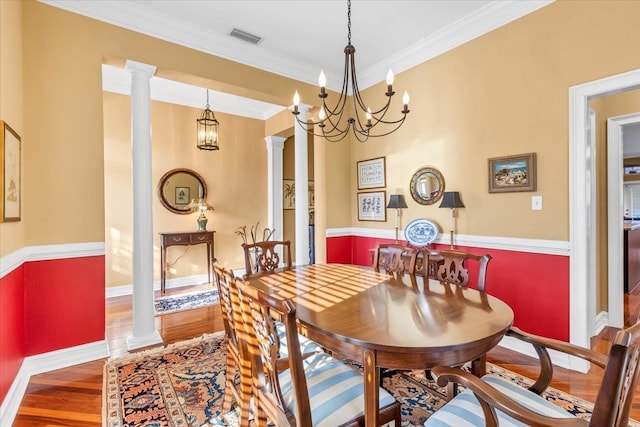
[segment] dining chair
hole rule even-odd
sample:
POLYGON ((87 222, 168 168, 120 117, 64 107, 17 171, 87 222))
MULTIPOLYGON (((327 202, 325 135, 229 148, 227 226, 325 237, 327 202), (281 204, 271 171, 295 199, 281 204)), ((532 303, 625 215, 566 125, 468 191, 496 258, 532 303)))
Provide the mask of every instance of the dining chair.
POLYGON ((640 322, 616 334, 607 356, 597 352, 561 341, 528 334, 516 328, 509 330, 508 335, 532 344, 538 354, 541 366, 537 381, 527 389, 520 387, 509 380, 494 374, 484 375, 482 379, 458 369, 439 367, 432 369, 439 385, 443 386, 452 381, 464 385, 466 390, 447 403, 427 419, 424 426, 451 426, 470 425, 479 426, 514 425, 514 419, 527 425, 562 427, 563 426, 626 427, 629 422, 629 414, 640 374, 640 322), (595 399, 592 415, 589 421, 577 418, 564 409, 549 402, 541 396, 551 382, 553 375, 553 367, 547 349, 551 349, 581 358, 603 369, 602 381, 595 399))
MULTIPOLYGON (((250 399, 253 394, 251 378, 251 359, 247 345, 253 339, 245 329, 237 283, 233 272, 216 265, 214 269, 214 278, 217 284, 224 328, 226 336, 225 341, 227 353, 225 387, 223 402, 222 414, 226 414, 231 411, 234 399, 239 408, 241 427, 248 424, 250 416, 250 399), (236 386, 236 373, 240 380, 239 386, 236 386)), ((315 353, 324 351, 318 344, 301 335, 298 340, 301 354, 305 357, 315 353)), ((287 345, 283 345, 279 348, 278 357, 281 363, 286 362, 289 353, 287 345)), ((285 334, 284 325, 280 322, 276 322, 276 329, 279 337, 284 338, 285 334)))
POLYGON ((222 414, 226 414, 231 411, 234 399, 238 406, 241 427, 249 424, 251 389, 251 367, 250 362, 251 358, 246 347, 245 340, 241 339, 244 327, 240 313, 239 297, 233 273, 217 265, 214 265, 214 277, 219 293, 219 297, 225 334, 226 358, 226 372, 222 414), (235 379, 237 373, 241 381, 237 388, 235 379))
MULTIPOLYGON (((252 330, 256 342, 248 347, 254 352, 252 360, 254 384, 257 396, 256 407, 259 427, 267 426, 269 422, 277 426, 318 426, 329 427, 362 425, 364 421, 364 385, 362 373, 326 353, 318 353, 303 360, 299 348, 295 305, 290 300, 267 294, 243 282, 239 282, 243 313, 250 313, 244 317, 246 328, 252 330), (277 352, 282 340, 277 332, 274 315, 280 318, 285 328, 284 340, 288 342, 289 354, 288 365, 283 368, 277 364, 277 352)), ((400 425, 401 418, 400 405, 389 392, 380 388, 379 403, 380 419, 382 424, 393 421, 396 426, 400 425)))
POLYGON ((397 244, 382 244, 378 243, 374 251, 372 266, 377 273, 383 270, 388 274, 398 277, 403 276, 405 272, 409 274, 415 274, 415 269, 418 252, 417 249, 397 244), (404 261, 406 257, 407 262, 404 261))
POLYGON ((268 240, 254 243, 243 243, 242 246, 244 252, 245 262, 245 277, 257 274, 267 274, 272 273, 277 269, 283 267, 292 268, 291 249, 291 245, 289 240, 283 241, 268 240), (281 259, 277 249, 282 249, 282 259, 281 259))
MULTIPOLYGON (((485 292, 485 287, 487 267, 492 258, 490 254, 478 255, 464 251, 454 250, 433 250, 425 249, 423 253, 426 260, 430 257, 438 256, 443 260, 436 272, 436 279, 443 283, 453 284, 466 287, 471 283, 475 283, 477 289, 482 292, 485 292), (478 274, 475 276, 475 280, 471 280, 470 273, 470 263, 477 263, 478 274)), ((425 265, 427 265, 427 261, 425 261, 425 265)))

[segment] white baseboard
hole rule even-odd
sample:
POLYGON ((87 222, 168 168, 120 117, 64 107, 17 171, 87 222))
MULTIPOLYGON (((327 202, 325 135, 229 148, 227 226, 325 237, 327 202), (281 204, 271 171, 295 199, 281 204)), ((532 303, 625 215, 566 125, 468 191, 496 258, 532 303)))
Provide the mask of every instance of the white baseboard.
POLYGON ((608 312, 604 311, 602 311, 596 315, 595 324, 595 330, 591 336, 595 336, 599 334, 605 327, 609 325, 609 317, 608 312))
MULTIPOLYGON (((207 274, 203 274, 170 279, 166 280, 166 289, 171 289, 194 285, 209 283, 207 274)), ((117 297, 119 296, 132 295, 133 291, 133 287, 132 283, 127 285, 124 285, 112 287, 107 287, 105 290, 105 294, 106 298, 117 297)), ((160 290, 160 280, 154 282, 153 289, 156 291, 160 290)))
POLYGON ((4 426, 8 426, 12 425, 29 382, 31 376, 46 372, 96 360, 109 357, 109 351, 107 339, 105 340, 27 357, 24 360, 5 398, 0 406, 0 425, 4 426))

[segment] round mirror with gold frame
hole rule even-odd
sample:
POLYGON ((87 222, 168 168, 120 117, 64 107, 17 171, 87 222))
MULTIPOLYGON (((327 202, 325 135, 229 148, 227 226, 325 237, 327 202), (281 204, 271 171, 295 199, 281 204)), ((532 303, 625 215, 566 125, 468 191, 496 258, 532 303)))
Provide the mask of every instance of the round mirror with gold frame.
POLYGON ((417 203, 424 205, 429 205, 437 202, 442 197, 445 187, 445 183, 444 178, 440 171, 431 167, 424 167, 415 172, 411 180, 410 187, 410 191, 413 198, 417 203))
POLYGON ((193 212, 190 203, 192 199, 206 199, 207 195, 207 189, 204 180, 199 174, 192 170, 184 168, 177 168, 169 171, 163 175, 158 184, 158 196, 163 206, 172 212, 179 214, 188 214, 193 212))

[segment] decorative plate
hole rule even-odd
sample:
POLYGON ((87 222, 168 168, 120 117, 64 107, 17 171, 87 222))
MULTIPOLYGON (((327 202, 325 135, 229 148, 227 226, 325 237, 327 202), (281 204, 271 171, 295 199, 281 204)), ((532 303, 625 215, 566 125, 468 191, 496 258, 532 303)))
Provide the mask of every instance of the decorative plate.
POLYGON ((410 245, 419 247, 426 246, 433 242, 438 237, 439 231, 436 224, 426 219, 416 219, 408 224, 404 231, 405 238, 410 245))

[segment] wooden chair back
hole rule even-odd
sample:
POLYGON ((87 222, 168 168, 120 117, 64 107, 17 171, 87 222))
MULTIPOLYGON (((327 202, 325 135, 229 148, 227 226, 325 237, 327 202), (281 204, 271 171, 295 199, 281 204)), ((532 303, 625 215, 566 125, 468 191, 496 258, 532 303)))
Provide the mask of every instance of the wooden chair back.
POLYGON ((617 333, 610 349, 603 375, 603 379, 595 402, 592 416, 589 426, 605 426, 620 427, 627 426, 629 422, 629 414, 640 374, 640 322, 625 330, 621 330, 617 333))
POLYGON ((428 258, 432 256, 440 256, 444 262, 438 268, 436 272, 436 279, 443 283, 459 285, 466 288, 470 282, 470 274, 469 263, 473 262, 477 263, 478 272, 475 283, 478 290, 484 292, 485 288, 486 275, 488 263, 492 258, 490 254, 478 255, 467 252, 455 250, 431 250, 425 249, 423 253, 424 259, 424 265, 428 265, 428 258))
POLYGON ((240 425, 248 425, 250 414, 250 399, 252 394, 251 373, 251 358, 246 344, 247 340, 242 315, 237 284, 232 272, 216 265, 214 269, 214 279, 218 288, 221 311, 226 337, 226 377, 222 414, 230 413, 234 399, 240 410, 240 425), (241 380, 238 388, 234 382, 237 371, 241 380))
POLYGON ((245 260, 245 277, 256 274, 267 274, 272 273, 277 269, 283 267, 292 268, 291 248, 290 241, 276 241, 270 240, 250 244, 246 243, 242 244, 245 260), (282 248, 282 260, 277 249, 282 248))
POLYGON ((240 302, 246 329, 251 334, 248 347, 253 354, 254 391, 257 395, 258 426, 266 426, 268 420, 279 426, 311 426, 311 412, 297 329, 295 309, 291 301, 261 292, 255 288, 240 282, 240 302), (280 339, 276 329, 275 314, 285 326, 287 345, 289 349, 289 366, 296 403, 297 415, 290 411, 284 399, 280 383, 278 358, 280 343, 280 339))
POLYGON ((414 248, 396 244, 382 244, 378 243, 375 248, 372 266, 376 272, 384 271, 388 274, 398 277, 404 275, 404 273, 415 274, 415 269, 418 251, 414 248))

